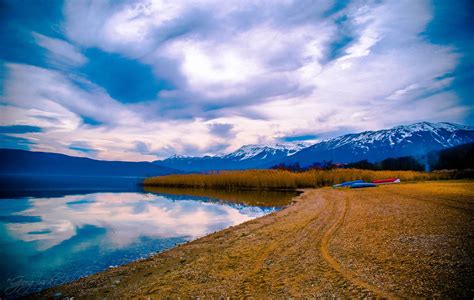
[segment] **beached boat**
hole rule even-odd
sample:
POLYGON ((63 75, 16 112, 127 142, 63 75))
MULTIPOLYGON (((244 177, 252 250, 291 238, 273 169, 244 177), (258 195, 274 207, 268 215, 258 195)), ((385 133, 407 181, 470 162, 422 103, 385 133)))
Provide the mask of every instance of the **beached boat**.
POLYGON ((377 185, 373 183, 369 183, 364 182, 360 183, 355 183, 351 185, 350 184, 350 188, 361 188, 376 187, 377 185))
POLYGON ((398 178, 390 178, 386 179, 376 180, 372 181, 372 183, 377 184, 387 184, 396 183, 400 183, 400 179, 398 178))
POLYGON ((364 183, 364 181, 362 180, 354 180, 356 181, 351 181, 345 182, 338 184, 333 185, 333 188, 342 187, 347 187, 352 185, 353 184, 360 183, 364 183))

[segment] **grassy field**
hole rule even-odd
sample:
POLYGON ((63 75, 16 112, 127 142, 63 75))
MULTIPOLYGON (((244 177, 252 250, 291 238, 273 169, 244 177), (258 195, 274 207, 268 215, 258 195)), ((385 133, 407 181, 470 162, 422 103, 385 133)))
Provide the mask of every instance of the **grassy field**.
POLYGON ((377 171, 353 169, 336 169, 332 170, 314 170, 298 173, 282 170, 258 170, 230 171, 207 174, 195 174, 173 175, 154 177, 145 179, 144 186, 190 187, 198 188, 245 189, 281 189, 314 188, 327 186, 346 181, 361 179, 368 181, 379 179, 396 177, 404 181, 418 181, 448 179, 452 177, 452 173, 448 172, 426 172, 404 171, 377 171))
POLYGON ((307 190, 295 199, 293 204, 280 211, 207 236, 146 259, 100 273, 63 286, 47 290, 40 296, 51 297, 59 291, 63 297, 72 296, 85 299, 122 298, 158 299, 167 298, 269 298, 395 298, 412 297, 461 298, 474 298, 474 181, 434 181, 382 186, 374 189, 342 190, 327 188, 307 190))

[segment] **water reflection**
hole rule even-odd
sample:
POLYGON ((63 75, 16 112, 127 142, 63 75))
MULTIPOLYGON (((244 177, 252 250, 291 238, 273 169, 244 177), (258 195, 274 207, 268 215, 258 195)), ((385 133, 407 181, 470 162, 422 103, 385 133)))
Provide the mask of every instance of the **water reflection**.
POLYGON ((209 198, 214 198, 217 200, 221 200, 234 203, 240 203, 255 206, 283 206, 288 205, 293 197, 297 196, 300 192, 287 190, 276 191, 272 190, 230 190, 232 191, 213 189, 191 188, 156 187, 152 186, 145 186, 144 190, 148 192, 172 195, 185 195, 209 198))
POLYGON ((226 194, 219 192, 195 192, 187 191, 185 195, 169 190, 164 193, 150 193, 122 192, 118 193, 108 192, 83 195, 69 195, 58 197, 7 199, 0 200, 0 244, 1 266, 0 285, 3 294, 12 283, 12 279, 21 277, 32 285, 28 292, 54 285, 57 281, 51 280, 61 274, 61 282, 71 280, 103 270, 112 265, 120 265, 172 247, 177 243, 181 243, 230 226, 235 225, 276 210, 280 203, 286 202, 290 197, 286 195, 286 201, 275 195, 274 206, 268 206, 268 196, 265 201, 248 193, 226 194), (266 207, 254 205, 263 202, 267 203, 266 207), (239 203, 227 202, 240 199, 239 203))
POLYGON ((5 226, 11 235, 20 241, 36 241, 36 247, 42 250, 50 248, 76 235, 76 229, 89 225, 107 229, 107 239, 109 243, 117 247, 122 247, 132 243, 142 236, 164 238, 180 236, 192 239, 227 226, 238 224, 258 216, 269 210, 258 207, 249 207, 242 205, 222 205, 218 203, 197 201, 189 197, 182 199, 178 201, 168 196, 152 194, 126 193, 99 193, 83 196, 67 196, 60 198, 41 198, 29 200, 30 207, 12 216, 19 218, 21 222, 10 222, 5 226))

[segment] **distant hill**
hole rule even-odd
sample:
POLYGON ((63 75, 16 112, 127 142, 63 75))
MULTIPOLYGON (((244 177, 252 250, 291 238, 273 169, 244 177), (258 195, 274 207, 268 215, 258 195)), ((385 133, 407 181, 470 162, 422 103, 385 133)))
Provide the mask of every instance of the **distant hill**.
POLYGON ((307 166, 316 162, 329 161, 340 163, 349 163, 364 160, 372 162, 380 161, 387 158, 393 158, 407 156, 419 157, 425 155, 430 152, 468 143, 474 142, 474 128, 470 126, 459 125, 445 122, 441 123, 420 122, 411 125, 394 127, 394 128, 376 131, 369 131, 353 134, 349 134, 326 140, 308 147, 289 157, 282 160, 281 163, 290 164, 298 163, 302 166, 307 166))
POLYGON ((32 174, 84 176, 130 176, 143 177, 172 174, 181 172, 171 168, 159 166, 149 162, 132 162, 110 161, 103 161, 86 158, 69 156, 61 154, 38 152, 10 149, 0 149, 0 174, 6 175, 21 174, 32 174))
POLYGON ((190 172, 198 172, 214 170, 230 170, 243 169, 264 168, 274 162, 288 157, 309 146, 303 143, 282 143, 273 145, 246 145, 231 153, 224 155, 197 157, 173 156, 167 159, 155 161, 156 165, 178 169, 190 172))

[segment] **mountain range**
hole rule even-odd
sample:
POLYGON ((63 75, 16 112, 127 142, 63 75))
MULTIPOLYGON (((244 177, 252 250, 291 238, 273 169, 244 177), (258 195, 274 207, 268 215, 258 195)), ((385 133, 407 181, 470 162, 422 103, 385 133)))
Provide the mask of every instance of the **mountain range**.
POLYGON ((297 153, 309 145, 302 143, 282 143, 273 145, 246 145, 233 152, 226 155, 221 155, 198 157, 173 156, 164 160, 154 161, 156 165, 182 170, 188 172, 194 172, 216 170, 231 170, 257 168, 265 168, 297 153))
POLYGON ((444 149, 467 143, 474 142, 474 127, 444 122, 439 123, 422 122, 409 125, 399 126, 388 129, 349 134, 325 140, 312 145, 307 145, 303 143, 291 143, 271 145, 246 145, 227 155, 195 157, 174 156, 164 160, 154 161, 158 165, 185 171, 199 171, 259 168, 267 168, 279 164, 290 164, 299 163, 302 167, 325 161, 331 161, 337 163, 349 163, 367 159, 372 162, 382 160, 386 158, 408 156, 420 157, 432 151, 444 149))
POLYGON ((280 164, 299 164, 303 167, 330 160, 334 163, 348 163, 363 160, 374 162, 393 157, 412 156, 419 158, 430 152, 450 148, 455 146, 474 142, 474 127, 444 122, 440 123, 421 122, 410 125, 398 126, 388 129, 349 134, 329 139, 310 145, 303 143, 284 143, 272 145, 246 145, 231 153, 223 155, 197 157, 173 156, 166 159, 152 162, 133 162, 103 161, 57 154, 8 149, 0 149, 0 174, 41 174, 58 175, 129 176, 144 177, 186 172, 202 172, 214 170, 227 170, 267 168, 280 164))
POLYGON ((294 155, 284 160, 283 163, 298 163, 302 166, 307 166, 316 162, 329 161, 340 163, 348 163, 367 159, 370 163, 388 158, 408 156, 420 157, 430 152, 444 149, 467 143, 474 142, 474 127, 444 122, 440 123, 421 122, 410 125, 394 127, 390 129, 375 131, 367 131, 355 134, 349 134, 323 141, 315 144, 300 151, 294 155))

